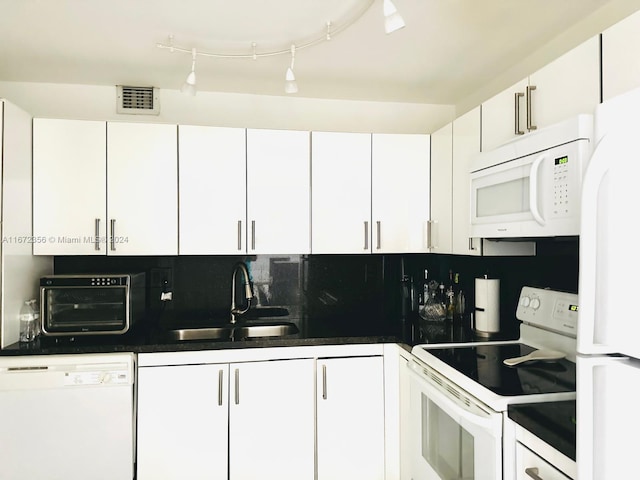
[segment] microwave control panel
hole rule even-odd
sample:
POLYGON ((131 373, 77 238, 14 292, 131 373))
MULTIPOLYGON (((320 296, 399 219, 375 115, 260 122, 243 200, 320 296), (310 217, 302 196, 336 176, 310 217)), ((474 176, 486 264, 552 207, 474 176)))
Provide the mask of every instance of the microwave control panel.
POLYGON ((553 168, 554 201, 553 210, 554 216, 559 216, 570 215, 572 207, 572 202, 570 201, 571 193, 570 187, 571 161, 569 154, 554 159, 553 168))

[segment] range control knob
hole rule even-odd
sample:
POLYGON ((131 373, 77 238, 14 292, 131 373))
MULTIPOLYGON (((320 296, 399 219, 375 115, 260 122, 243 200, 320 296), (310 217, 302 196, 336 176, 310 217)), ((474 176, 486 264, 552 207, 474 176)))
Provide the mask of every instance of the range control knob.
POLYGON ((521 298, 520 304, 524 307, 528 307, 530 305, 531 299, 527 296, 525 296, 521 298))
POLYGON ((100 383, 105 384, 107 384, 111 382, 112 378, 110 373, 103 373, 100 378, 100 383))
POLYGON ((532 309, 537 310, 540 306, 540 300, 537 298, 535 298, 531 300, 531 308, 534 308, 532 309))

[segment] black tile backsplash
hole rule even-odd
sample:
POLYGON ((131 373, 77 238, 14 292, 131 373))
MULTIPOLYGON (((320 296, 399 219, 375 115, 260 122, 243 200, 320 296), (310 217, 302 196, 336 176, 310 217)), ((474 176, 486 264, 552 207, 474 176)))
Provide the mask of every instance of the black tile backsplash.
POLYGON ((177 256, 161 257, 89 257, 83 256, 55 257, 55 273, 121 273, 144 271, 147 275, 147 296, 148 320, 153 323, 169 318, 177 322, 193 316, 214 316, 227 319, 231 298, 231 277, 234 264, 242 260, 248 265, 260 305, 283 306, 290 311, 290 320, 297 322, 305 337, 393 335, 412 342, 407 324, 414 320, 416 314, 403 305, 403 274, 413 279, 416 289, 420 288, 424 270, 428 270, 430 279, 448 282, 450 269, 459 274, 461 288, 465 291, 468 312, 474 304, 474 279, 485 274, 501 280, 501 330, 506 337, 517 337, 519 323, 515 319, 515 310, 520 290, 525 285, 577 292, 578 276, 578 240, 573 238, 560 240, 542 240, 537 242, 537 255, 533 257, 479 257, 432 254, 386 255, 177 256), (174 298, 169 302, 160 302, 162 290, 172 291, 174 298))

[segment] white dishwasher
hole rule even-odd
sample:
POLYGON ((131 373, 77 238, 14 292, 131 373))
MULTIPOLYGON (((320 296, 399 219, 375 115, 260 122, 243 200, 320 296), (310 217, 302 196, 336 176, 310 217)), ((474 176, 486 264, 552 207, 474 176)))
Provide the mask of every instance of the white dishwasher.
POLYGON ((134 475, 134 355, 130 353, 103 354, 0 356, 0 478, 7 480, 132 480, 134 475))

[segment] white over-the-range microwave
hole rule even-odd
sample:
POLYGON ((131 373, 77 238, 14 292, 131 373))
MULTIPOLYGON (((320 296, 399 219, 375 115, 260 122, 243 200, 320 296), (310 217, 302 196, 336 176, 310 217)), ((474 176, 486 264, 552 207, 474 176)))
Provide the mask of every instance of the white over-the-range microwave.
POLYGON ((505 144, 492 151, 479 154, 472 162, 470 176, 470 208, 471 236, 483 238, 515 238, 577 236, 580 232, 580 210, 583 176, 593 149, 593 116, 584 114, 539 130, 505 144))

